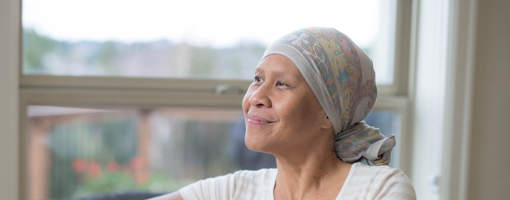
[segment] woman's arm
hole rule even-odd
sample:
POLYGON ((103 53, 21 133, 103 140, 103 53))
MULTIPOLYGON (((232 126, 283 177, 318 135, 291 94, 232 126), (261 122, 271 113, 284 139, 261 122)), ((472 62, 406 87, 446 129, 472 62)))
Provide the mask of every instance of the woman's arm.
POLYGON ((169 194, 163 195, 149 199, 147 200, 184 200, 180 194, 179 191, 174 192, 169 194))

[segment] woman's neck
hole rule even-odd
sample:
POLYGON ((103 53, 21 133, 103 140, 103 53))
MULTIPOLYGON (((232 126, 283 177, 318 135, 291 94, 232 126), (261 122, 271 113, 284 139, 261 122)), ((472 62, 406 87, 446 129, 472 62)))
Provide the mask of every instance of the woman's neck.
POLYGON ((335 199, 341 189, 350 170, 351 164, 346 163, 337 158, 333 150, 325 152, 322 150, 310 150, 309 148, 307 152, 293 152, 293 155, 282 155, 284 156, 274 155, 277 159, 278 173, 276 180, 276 185, 274 189, 274 195, 276 200, 281 199, 335 199))

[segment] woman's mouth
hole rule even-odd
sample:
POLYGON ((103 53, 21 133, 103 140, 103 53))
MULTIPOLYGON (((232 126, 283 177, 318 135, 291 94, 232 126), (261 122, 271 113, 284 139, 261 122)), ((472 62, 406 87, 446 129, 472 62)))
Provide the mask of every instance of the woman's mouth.
POLYGON ((248 118, 247 123, 253 125, 264 125, 272 123, 274 123, 274 121, 271 121, 267 119, 257 115, 252 115, 248 114, 248 118))

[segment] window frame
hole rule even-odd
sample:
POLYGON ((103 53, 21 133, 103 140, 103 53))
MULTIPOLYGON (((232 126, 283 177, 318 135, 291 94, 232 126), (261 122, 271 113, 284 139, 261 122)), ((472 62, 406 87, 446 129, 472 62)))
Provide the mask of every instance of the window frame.
MULTIPOLYGON (((118 108, 188 107, 240 108, 244 93, 252 82, 248 80, 227 80, 159 78, 107 77, 92 77, 33 75, 26 75, 22 73, 23 52, 21 15, 17 16, 19 33, 18 50, 17 54, 19 81, 18 88, 19 140, 19 186, 18 195, 19 199, 28 199, 28 188, 27 146, 30 137, 27 128, 28 116, 26 115, 28 106, 33 105, 104 108, 118 108), (228 94, 222 94, 222 88, 229 90, 228 94)), ((413 70, 410 66, 410 53, 412 28, 413 24, 413 8, 414 1, 402 0, 396 0, 394 59, 393 83, 389 85, 378 85, 379 97, 373 110, 397 111, 400 115, 400 138, 396 139, 400 150, 398 167, 410 175, 411 167, 410 151, 412 138, 410 134, 406 134, 410 129, 410 105, 413 101, 408 97, 412 92, 413 70)), ((11 3, 18 3, 19 9, 19 14, 21 14, 21 0, 10 0, 11 3)))

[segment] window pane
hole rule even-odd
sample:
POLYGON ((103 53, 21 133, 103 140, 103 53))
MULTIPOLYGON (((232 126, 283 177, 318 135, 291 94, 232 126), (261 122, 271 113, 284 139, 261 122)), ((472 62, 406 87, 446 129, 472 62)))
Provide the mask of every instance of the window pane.
POLYGON ((305 27, 316 26, 335 27, 349 36, 373 58, 378 84, 390 84, 393 80, 393 51, 395 19, 395 0, 372 0, 362 1, 336 0, 300 1, 283 0, 279 1, 234 1, 218 0, 214 1, 196 0, 181 1, 147 0, 23 0, 24 55, 23 74, 67 75, 76 76, 116 76, 139 77, 181 78, 234 79, 251 79, 255 68, 265 49, 271 42, 291 31, 305 27), (315 5, 324 5, 317 9, 309 9, 315 5))
POLYGON ((147 110, 142 109, 120 110, 100 110, 41 106, 30 106, 28 110, 30 142, 28 148, 30 200, 51 199, 63 199, 85 197, 130 191, 134 194, 143 195, 171 192, 200 179, 222 175, 242 169, 258 169, 264 167, 277 167, 274 156, 248 150, 244 144, 244 118, 241 110, 174 108, 147 110))
MULTIPOLYGON (((242 169, 254 169, 277 167, 274 156, 249 150, 244 143, 245 124, 241 110, 194 108, 125 109, 121 110, 106 110, 41 106, 29 106, 28 111, 29 142, 27 146, 30 200, 55 199, 64 199, 110 195, 138 195, 141 199, 167 192, 171 192, 200 179, 222 175, 242 169)), ((380 129, 383 134, 399 134, 399 114, 391 111, 374 111, 366 119, 367 123, 380 129)), ((391 166, 398 166, 398 147, 393 151, 391 166)))

